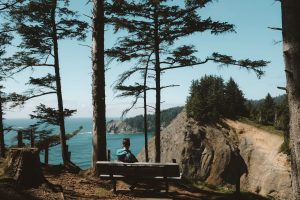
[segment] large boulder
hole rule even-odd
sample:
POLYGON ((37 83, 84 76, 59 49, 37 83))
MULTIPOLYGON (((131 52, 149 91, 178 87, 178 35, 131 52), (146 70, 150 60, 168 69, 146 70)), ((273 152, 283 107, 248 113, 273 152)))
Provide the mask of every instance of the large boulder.
POLYGON ((248 167, 248 175, 242 177, 241 182, 242 189, 257 193, 264 196, 270 196, 276 199, 288 200, 292 199, 291 170, 291 165, 287 155, 279 152, 280 147, 283 142, 283 137, 279 135, 270 133, 241 122, 229 120, 226 120, 227 124, 239 134, 239 147, 248 167))
MULTIPOLYGON (((171 162, 174 158, 179 164, 184 177, 190 179, 195 179, 204 181, 209 184, 217 185, 224 184, 235 184, 236 179, 242 174, 244 174, 241 178, 241 186, 242 190, 257 193, 264 196, 269 196, 278 199, 290 200, 292 195, 290 173, 291 167, 287 156, 278 152, 280 146, 283 141, 283 137, 265 132, 252 126, 236 121, 227 120, 222 123, 203 126, 199 126, 194 120, 188 119, 184 111, 173 120, 171 124, 162 131, 161 136, 161 162, 171 162)), ((154 161, 154 153, 155 147, 154 138, 149 141, 149 155, 150 161, 154 161)), ((138 156, 139 161, 145 161, 144 149, 138 156)))
MULTIPOLYGON (((194 121, 186 117, 186 113, 182 112, 173 120, 171 124, 162 131, 161 138, 161 162, 171 162, 174 158, 180 165, 184 178, 195 179, 205 181, 210 184, 214 184, 216 185, 228 182, 235 183, 236 174, 230 172, 238 166, 230 166, 235 162, 231 162, 235 155, 234 153, 236 150, 238 145, 238 141, 233 132, 228 127, 219 124, 210 126, 200 126, 194 121)), ((149 143, 149 155, 150 161, 154 161, 154 152, 155 146, 153 138, 149 143)), ((138 159, 142 161, 144 160, 144 150, 138 155, 138 159)))

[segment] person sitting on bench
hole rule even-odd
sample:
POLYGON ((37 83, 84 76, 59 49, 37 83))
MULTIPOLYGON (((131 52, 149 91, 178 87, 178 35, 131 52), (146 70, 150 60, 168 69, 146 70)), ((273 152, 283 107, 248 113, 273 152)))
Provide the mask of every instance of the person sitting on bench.
POLYGON ((122 144, 123 144, 123 148, 122 149, 118 149, 116 153, 118 160, 119 161, 123 162, 130 163, 138 162, 137 158, 134 155, 129 149, 130 147, 130 139, 128 138, 124 138, 122 144))
MULTIPOLYGON (((137 158, 134 155, 129 149, 130 147, 130 139, 128 138, 124 138, 122 144, 123 144, 123 148, 122 149, 118 149, 116 154, 118 159, 118 161, 129 163, 131 163, 138 162, 137 158)), ((137 182, 135 181, 129 181, 128 184, 130 184, 132 185, 128 188, 131 190, 132 190, 137 186, 137 182)))

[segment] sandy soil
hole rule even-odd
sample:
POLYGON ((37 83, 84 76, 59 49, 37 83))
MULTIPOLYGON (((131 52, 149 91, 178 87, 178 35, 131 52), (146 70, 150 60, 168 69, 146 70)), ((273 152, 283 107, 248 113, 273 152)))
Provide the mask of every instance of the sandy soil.
POLYGON ((289 188, 290 184, 290 163, 287 155, 279 152, 280 147, 283 142, 283 137, 279 135, 273 134, 249 125, 238 121, 226 120, 226 123, 231 127, 233 127, 238 135, 240 144, 241 154, 248 166, 249 175, 242 178, 242 185, 246 185, 248 190, 258 192, 259 194, 266 195, 270 194, 271 188, 280 190, 280 188, 289 188))

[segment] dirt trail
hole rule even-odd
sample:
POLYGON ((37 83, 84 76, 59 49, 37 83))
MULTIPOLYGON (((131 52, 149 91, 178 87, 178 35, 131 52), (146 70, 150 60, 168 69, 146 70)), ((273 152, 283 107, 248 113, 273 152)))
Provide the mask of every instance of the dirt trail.
POLYGON ((287 193, 291 186, 290 175, 290 163, 286 154, 278 153, 281 145, 283 142, 283 137, 279 135, 273 134, 244 123, 236 121, 228 120, 226 122, 230 127, 234 128, 239 138, 239 147, 241 151, 241 154, 247 164, 248 168, 248 175, 242 178, 242 185, 247 189, 253 192, 256 192, 263 195, 267 195, 276 196, 282 198, 283 193, 287 193))

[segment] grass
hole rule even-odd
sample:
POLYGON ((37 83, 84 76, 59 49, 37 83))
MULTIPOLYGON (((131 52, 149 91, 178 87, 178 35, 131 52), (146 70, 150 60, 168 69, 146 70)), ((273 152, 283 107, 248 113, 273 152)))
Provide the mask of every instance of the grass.
POLYGON ((106 197, 111 196, 111 193, 108 189, 104 188, 100 188, 100 187, 96 189, 96 196, 101 197, 106 197))
POLYGON ((270 133, 278 135, 283 136, 283 131, 282 131, 275 129, 275 127, 271 125, 265 125, 259 124, 247 118, 241 118, 240 121, 244 123, 260 129, 261 129, 270 133))

